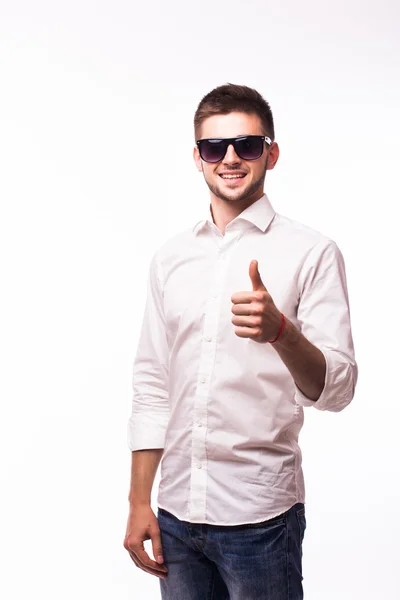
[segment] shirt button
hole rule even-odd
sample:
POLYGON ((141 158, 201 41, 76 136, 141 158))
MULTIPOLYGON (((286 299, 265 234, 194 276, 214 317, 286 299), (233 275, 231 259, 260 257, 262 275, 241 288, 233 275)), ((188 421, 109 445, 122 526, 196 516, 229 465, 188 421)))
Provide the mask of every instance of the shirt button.
POLYGON ((196 425, 198 425, 198 427, 202 427, 202 423, 200 422, 196 425))
POLYGON ((200 378, 200 382, 203 383, 205 383, 206 379, 206 377, 202 376, 200 378))
POLYGON ((205 339, 205 340, 209 342, 213 339, 209 336, 206 336, 205 339))
POLYGON ((197 466, 198 469, 202 469, 202 464, 200 463, 198 463, 197 466))

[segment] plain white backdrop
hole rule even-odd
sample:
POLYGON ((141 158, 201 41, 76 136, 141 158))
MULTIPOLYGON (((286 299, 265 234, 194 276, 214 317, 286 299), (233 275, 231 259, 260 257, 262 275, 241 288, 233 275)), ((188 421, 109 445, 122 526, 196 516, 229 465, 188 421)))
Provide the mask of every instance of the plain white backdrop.
POLYGON ((304 544, 304 587, 306 600, 399 600, 400 594, 398 571, 400 525, 399 450, 398 321, 399 203, 400 9, 397 0, 359 0, 213 1, 43 0, 0 0, 0 283, 1 287, 0 552, 1 567, 0 594, 3 599, 151 600, 159 598, 158 580, 138 570, 122 546, 128 512, 130 455, 125 438, 130 411, 132 366, 144 307, 147 271, 152 254, 164 241, 207 215, 209 191, 192 161, 194 111, 202 97, 215 86, 228 82, 253 86, 272 104, 281 156, 276 169, 267 175, 266 190, 275 209, 334 238, 345 257, 359 381, 353 403, 338 415, 305 408, 305 424, 300 436, 307 492, 307 529, 304 544))

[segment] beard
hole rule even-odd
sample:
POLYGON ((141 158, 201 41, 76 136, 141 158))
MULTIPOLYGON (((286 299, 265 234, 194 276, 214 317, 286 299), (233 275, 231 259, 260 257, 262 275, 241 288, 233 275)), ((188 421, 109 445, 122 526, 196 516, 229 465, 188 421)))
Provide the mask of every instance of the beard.
POLYGON ((242 193, 238 196, 234 198, 224 194, 218 187, 212 184, 204 177, 207 185, 212 193, 217 197, 224 201, 231 202, 239 202, 247 199, 253 195, 258 190, 263 187, 264 182, 266 174, 268 162, 268 157, 267 155, 265 166, 262 175, 247 188, 244 189, 242 193))

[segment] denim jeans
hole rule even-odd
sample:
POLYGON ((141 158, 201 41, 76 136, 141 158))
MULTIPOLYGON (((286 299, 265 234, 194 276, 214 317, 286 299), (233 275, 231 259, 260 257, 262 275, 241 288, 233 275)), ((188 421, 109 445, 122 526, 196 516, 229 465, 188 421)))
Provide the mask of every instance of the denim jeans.
POLYGON ((298 503, 284 513, 262 523, 232 526, 221 526, 191 523, 182 521, 163 509, 158 508, 158 518, 165 563, 168 569, 168 576, 160 581, 162 600, 303 600, 302 573, 302 545, 306 524, 304 504, 298 503))

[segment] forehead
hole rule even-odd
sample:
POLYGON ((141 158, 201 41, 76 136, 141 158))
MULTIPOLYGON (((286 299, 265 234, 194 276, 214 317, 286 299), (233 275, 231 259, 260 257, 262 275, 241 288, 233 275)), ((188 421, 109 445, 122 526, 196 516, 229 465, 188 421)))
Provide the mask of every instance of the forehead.
POLYGON ((203 121, 201 128, 201 138, 211 138, 234 137, 242 135, 261 135, 263 134, 261 122, 260 118, 254 114, 248 114, 240 112, 233 112, 223 115, 216 115, 209 117, 203 121))

